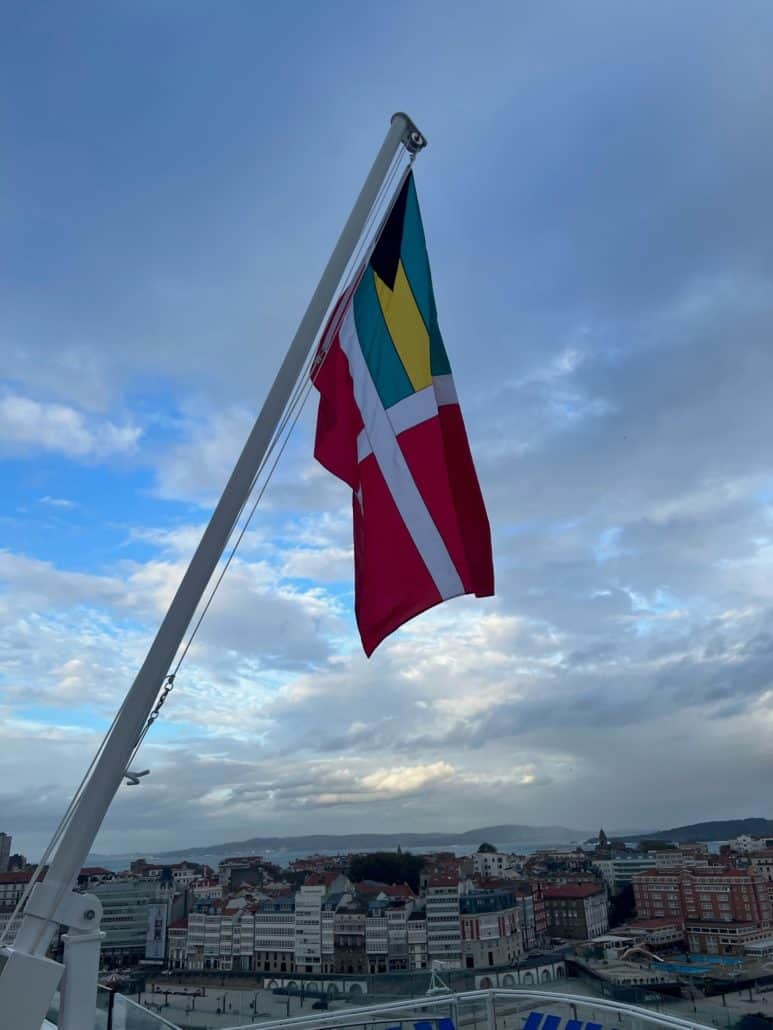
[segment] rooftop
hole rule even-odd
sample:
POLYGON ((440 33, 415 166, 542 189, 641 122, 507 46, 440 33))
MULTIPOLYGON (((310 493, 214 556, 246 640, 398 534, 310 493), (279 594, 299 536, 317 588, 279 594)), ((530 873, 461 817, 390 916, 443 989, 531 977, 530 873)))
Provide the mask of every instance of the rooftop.
POLYGON ((342 874, 338 871, 331 871, 322 873, 312 872, 305 878, 304 886, 323 886, 330 887, 342 874))
POLYGON ((675 918, 663 918, 641 919, 632 920, 623 927, 618 928, 624 931, 630 931, 652 929, 658 929, 668 927, 677 927, 681 926, 681 918, 673 917, 675 918))
POLYGON ((439 887, 454 887, 458 886, 459 880, 458 874, 434 874, 429 877, 427 882, 428 888, 439 887))
POLYGON ((594 883, 579 883, 577 884, 572 884, 550 885, 545 887, 543 893, 546 900, 566 898, 567 899, 579 899, 594 896, 604 892, 604 886, 594 883))
MULTIPOLYGON (((0 873, 0 884, 27 883, 31 880, 34 872, 31 868, 26 870, 13 871, 0 873)), ((45 878, 46 869, 41 874, 40 879, 45 878)))
POLYGON ((405 883, 399 884, 387 884, 370 880, 365 880, 355 884, 355 888, 358 893, 367 896, 373 896, 382 894, 389 898, 404 899, 413 899, 415 895, 410 886, 405 883))

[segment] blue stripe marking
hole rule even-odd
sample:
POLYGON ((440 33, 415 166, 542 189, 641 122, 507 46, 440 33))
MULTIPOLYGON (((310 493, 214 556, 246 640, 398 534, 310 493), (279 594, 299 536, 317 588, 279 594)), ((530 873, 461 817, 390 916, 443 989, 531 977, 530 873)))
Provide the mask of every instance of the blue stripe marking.
POLYGON ((524 1024, 523 1030, 539 1030, 540 1025, 544 1017, 544 1014, 539 1012, 533 1011, 529 1015, 524 1024))

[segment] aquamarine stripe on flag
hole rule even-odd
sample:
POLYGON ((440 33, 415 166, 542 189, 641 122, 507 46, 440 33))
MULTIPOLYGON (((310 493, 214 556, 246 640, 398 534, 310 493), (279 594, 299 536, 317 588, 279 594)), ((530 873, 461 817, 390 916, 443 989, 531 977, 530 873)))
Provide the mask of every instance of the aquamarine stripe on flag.
POLYGON ((354 296, 354 313, 357 333, 365 359, 383 406, 388 408, 414 392, 413 386, 397 352, 386 324, 376 291, 373 270, 367 267, 354 296))
POLYGON ((416 303, 429 333, 430 341, 430 368, 433 376, 450 374, 451 370, 445 348, 439 328, 423 226, 414 183, 412 176, 408 183, 401 252, 401 260, 416 303))
POLYGON ((430 327, 430 366, 433 377, 451 374, 451 368, 437 322, 435 320, 430 327))

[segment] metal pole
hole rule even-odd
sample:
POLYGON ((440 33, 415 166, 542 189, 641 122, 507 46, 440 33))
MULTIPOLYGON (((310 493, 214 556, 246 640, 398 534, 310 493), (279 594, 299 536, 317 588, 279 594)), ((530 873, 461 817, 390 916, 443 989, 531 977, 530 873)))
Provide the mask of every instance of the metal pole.
MULTIPOLYGON (((140 670, 128 694, 108 740, 58 846, 45 881, 46 890, 32 914, 27 910, 13 947, 16 982, 36 974, 24 959, 43 959, 56 928, 58 903, 72 888, 114 796, 122 782, 131 754, 194 614, 234 528, 258 470, 362 232, 395 155, 403 144, 412 153, 422 148, 426 143, 407 114, 394 114, 391 125, 333 251, 242 452, 140 670)), ((19 992, 8 980, 10 961, 0 976, 0 1021, 7 1012, 14 1017, 13 1030, 39 1030, 42 1018, 34 1026, 36 1007, 17 999, 19 992)), ((48 968, 44 994, 52 982, 53 971, 48 968)))

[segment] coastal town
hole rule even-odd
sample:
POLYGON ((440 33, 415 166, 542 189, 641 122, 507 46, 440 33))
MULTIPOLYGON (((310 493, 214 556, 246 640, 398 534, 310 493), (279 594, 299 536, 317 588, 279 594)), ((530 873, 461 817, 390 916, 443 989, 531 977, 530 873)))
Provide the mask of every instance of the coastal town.
MULTIPOLYGON (((451 852, 311 855, 282 868, 256 855, 227 857, 215 868, 189 861, 163 865, 137 858, 121 873, 98 867, 82 868, 77 887, 96 896, 103 907, 102 972, 142 968, 147 974, 250 976, 279 989, 293 977, 369 977, 426 970, 522 970, 521 984, 536 982, 528 962, 536 956, 572 954, 585 963, 636 956, 654 971, 643 975, 640 964, 616 965, 619 982, 664 982, 663 969, 679 958, 762 959, 773 955, 773 839, 742 836, 711 851, 706 843, 623 842, 609 839, 602 829, 596 841, 572 850, 547 848, 529 855, 505 854, 486 841, 472 854, 460 857, 451 852)), ((19 920, 8 926, 34 871, 23 855, 11 853, 11 836, 0 833, 0 926, 12 938, 19 920)), ((566 975, 562 961, 544 963, 537 983, 566 975)))

